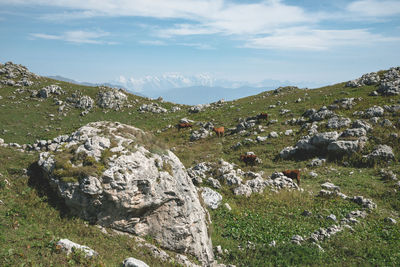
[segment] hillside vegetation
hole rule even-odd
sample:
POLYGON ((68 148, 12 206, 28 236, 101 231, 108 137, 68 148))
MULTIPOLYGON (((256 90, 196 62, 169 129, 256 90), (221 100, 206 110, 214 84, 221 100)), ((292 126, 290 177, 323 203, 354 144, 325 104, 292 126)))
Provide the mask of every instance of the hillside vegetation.
MULTIPOLYGON (((400 173, 400 94, 371 93, 380 89, 380 83, 358 84, 352 87, 342 83, 315 89, 300 89, 296 87, 287 87, 232 101, 225 101, 194 107, 145 98, 124 92, 127 98, 115 106, 102 103, 98 92, 107 92, 109 88, 82 86, 36 76, 23 69, 14 76, 0 71, 0 78, 3 82, 0 88, 0 137, 6 145, 0 146, 0 266, 119 266, 126 257, 134 257, 142 260, 151 266, 178 266, 177 262, 163 262, 152 254, 150 249, 141 247, 135 239, 125 235, 117 235, 109 229, 103 230, 69 214, 64 204, 38 176, 35 163, 48 140, 71 133, 90 122, 107 121, 124 123, 152 133, 158 142, 175 153, 187 169, 204 162, 215 167, 206 175, 218 179, 221 160, 234 164, 235 170, 258 173, 264 178, 287 169, 301 169, 301 190, 273 190, 269 188, 247 196, 234 193, 235 186, 221 180, 221 187, 212 189, 223 196, 222 204, 216 209, 209 209, 212 223, 209 230, 214 248, 221 246, 215 253, 218 262, 240 266, 304 265, 373 265, 400 266, 400 227, 399 222, 400 200, 400 185, 396 178, 400 173), (297 142, 310 133, 313 121, 303 113, 310 109, 320 110, 324 105, 338 117, 351 119, 351 124, 338 128, 328 128, 329 117, 314 121, 319 133, 336 131, 340 133, 349 128, 354 121, 361 120, 370 124, 372 129, 366 133, 367 141, 360 149, 351 153, 337 154, 324 151, 297 154, 283 159, 280 153, 285 147, 295 147, 297 142), (365 210, 365 216, 357 217, 351 226, 316 243, 310 242, 292 242, 295 235, 306 237, 321 228, 329 228, 355 210, 365 210), (88 260, 78 253, 66 255, 58 251, 54 243, 61 238, 66 238, 96 250, 101 256, 88 260), (328 197, 320 197, 321 184, 328 182, 337 185, 349 200, 334 194, 328 197), (393 157, 363 157, 371 154, 379 144, 392 147, 393 157), (376 208, 368 209, 349 199, 354 196, 361 196, 376 203, 376 208), (239 156, 251 151, 260 159, 259 163, 246 165, 239 156), (213 134, 210 125, 225 128, 225 136, 220 138, 213 134), (385 111, 377 116, 368 115, 368 109, 377 105, 385 111), (268 113, 268 119, 245 124, 260 113, 268 113), (175 127, 184 118, 194 126, 179 130, 175 127), (46 92, 46 97, 40 96, 42 88, 53 85, 62 89, 46 92), (311 160, 318 156, 327 160, 318 166, 310 166, 311 160), (34 84, 16 85, 24 74, 34 84), (343 104, 343 98, 353 98, 351 105, 343 104), (196 134, 205 130, 204 138, 198 138, 196 134), (231 211, 225 207, 225 202, 229 204, 231 211)), ((211 181, 204 178, 197 187, 213 187, 211 181)), ((347 136, 342 140, 355 141, 357 137, 347 136)), ((381 71, 376 74, 383 79, 387 71, 381 71)), ((158 246, 149 236, 146 241, 158 246)), ((243 177, 244 182, 252 177, 243 177)))

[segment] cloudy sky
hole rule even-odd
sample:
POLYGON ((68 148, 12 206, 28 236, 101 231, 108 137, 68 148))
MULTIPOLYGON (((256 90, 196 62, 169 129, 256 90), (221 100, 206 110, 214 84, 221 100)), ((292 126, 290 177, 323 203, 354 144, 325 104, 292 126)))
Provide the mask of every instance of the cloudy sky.
POLYGON ((209 74, 219 79, 249 81, 253 82, 269 79, 328 84, 355 78, 364 73, 400 65, 400 0, 284 0, 94 0, 0 0, 0 62, 11 61, 26 65, 33 71, 42 75, 60 75, 81 81, 102 82, 150 75, 154 76, 174 72, 188 75, 209 74))

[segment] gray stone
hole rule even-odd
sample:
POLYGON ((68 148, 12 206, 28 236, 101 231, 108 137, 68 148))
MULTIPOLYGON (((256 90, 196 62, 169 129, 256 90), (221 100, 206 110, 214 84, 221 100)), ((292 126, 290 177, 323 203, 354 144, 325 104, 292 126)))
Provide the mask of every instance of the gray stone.
POLYGON ((293 147, 287 147, 282 150, 281 150, 279 154, 281 158, 286 159, 287 159, 295 155, 297 151, 297 148, 293 147))
POLYGON ((389 160, 393 160, 395 157, 393 151, 391 147, 387 145, 377 145, 372 152, 366 156, 369 159, 374 159, 389 160))
POLYGON ((190 137, 190 141, 195 141, 200 139, 204 139, 210 136, 212 134, 209 131, 204 128, 200 128, 199 130, 193 131, 190 137))
POLYGON ((390 217, 388 217, 384 219, 386 223, 387 222, 391 224, 397 224, 397 221, 394 219, 390 217))
POLYGON ((91 258, 92 257, 98 256, 98 253, 90 248, 89 247, 80 245, 71 241, 67 239, 60 239, 56 244, 57 247, 69 254, 75 251, 81 251, 84 253, 85 257, 91 258))
POLYGON ((47 98, 51 96, 49 95, 60 95, 65 93, 60 86, 56 85, 53 84, 45 87, 39 90, 38 95, 38 97, 43 98, 47 98))
POLYGON ((324 106, 315 113, 310 116, 310 120, 313 121, 320 121, 326 119, 328 119, 336 115, 336 114, 328 109, 324 106))
POLYGON ((221 186, 220 182, 216 179, 209 177, 207 181, 211 184, 212 187, 216 189, 220 189, 221 187, 221 186))
POLYGON ((273 132, 270 132, 269 137, 272 138, 278 138, 279 137, 278 132, 277 134, 274 130, 273 132))
POLYGON ((326 159, 322 158, 315 158, 311 160, 311 162, 307 165, 310 167, 315 167, 322 166, 326 161, 326 159))
POLYGON ((142 112, 150 112, 158 114, 161 113, 166 113, 168 112, 167 109, 166 109, 162 107, 157 103, 152 103, 148 104, 142 104, 139 108, 138 110, 142 112))
POLYGON ((319 133, 315 135, 310 139, 310 143, 315 146, 326 146, 335 141, 338 139, 339 135, 336 131, 332 132, 329 132, 319 133))
POLYGON ((232 209, 228 203, 225 203, 224 205, 227 210, 229 211, 233 210, 232 209))
POLYGON ((340 154, 349 153, 347 154, 353 153, 360 150, 363 146, 363 142, 361 142, 358 140, 353 141, 349 141, 339 140, 340 141, 335 141, 329 144, 327 148, 329 153, 330 152, 340 154))
POLYGON ((341 137, 357 137, 366 136, 367 133, 365 129, 363 128, 349 128, 351 129, 346 129, 346 130, 342 132, 341 137))
POLYGON ((94 100, 90 97, 85 95, 85 96, 80 97, 76 103, 75 102, 75 107, 82 109, 89 110, 93 108, 94 104, 94 100))
POLYGON ((150 152, 145 140, 146 133, 134 127, 118 123, 104 122, 94 122, 82 127, 69 136, 65 149, 73 146, 77 147, 74 153, 90 155, 98 162, 103 151, 109 149, 111 154, 101 173, 85 175, 87 178, 69 182, 58 178, 54 173, 54 169, 57 163, 54 155, 47 152, 40 153, 39 165, 43 170, 52 187, 65 202, 71 213, 93 223, 141 236, 151 236, 163 247, 174 251, 193 255, 205 264, 213 263, 213 257, 211 241, 208 235, 205 211, 201 205, 196 189, 183 165, 173 153, 167 150, 157 153, 150 152), (117 143, 115 147, 110 148, 111 141, 117 143))
POLYGON ((327 123, 327 127, 331 129, 337 129, 345 127, 347 127, 351 124, 351 120, 348 118, 339 117, 335 116, 335 117, 330 118, 327 123))
POLYGON ((125 259, 122 264, 123 264, 123 267, 150 267, 147 264, 142 261, 139 260, 132 257, 125 259))
POLYGON ((222 195, 217 192, 207 187, 203 187, 202 190, 201 194, 205 204, 210 208, 213 209, 217 209, 221 203, 222 199, 222 195))
POLYGON ((362 196, 354 196, 351 200, 356 203, 362 206, 363 207, 371 210, 376 208, 377 206, 372 200, 365 198, 362 196))
POLYGON ((382 117, 384 114, 384 109, 382 107, 378 106, 374 106, 369 108, 365 111, 364 116, 368 118, 377 117, 382 117))
POLYGON ((127 99, 127 97, 123 92, 123 91, 118 89, 106 87, 100 87, 100 91, 97 95, 97 105, 102 108, 109 109, 113 109, 117 110, 121 109, 123 105, 127 99))
POLYGON ((353 122, 352 127, 353 128, 362 128, 368 132, 368 131, 372 130, 372 126, 366 122, 362 120, 357 120, 353 122))
POLYGON ((337 219, 335 215, 333 214, 331 214, 328 216, 327 217, 328 220, 337 221, 337 219))
POLYGON ((321 184, 321 187, 327 190, 331 190, 335 191, 340 192, 340 188, 332 183, 328 182, 323 183, 325 184, 321 184))

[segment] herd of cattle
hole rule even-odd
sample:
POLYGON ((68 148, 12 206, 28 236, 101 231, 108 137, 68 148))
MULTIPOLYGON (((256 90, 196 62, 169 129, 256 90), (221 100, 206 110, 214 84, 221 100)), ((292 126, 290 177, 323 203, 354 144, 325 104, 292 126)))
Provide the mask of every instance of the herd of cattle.
MULTIPOLYGON (((257 161, 257 155, 253 154, 243 154, 241 155, 240 156, 240 161, 244 162, 247 165, 255 165, 257 161)), ((289 178, 296 180, 298 185, 300 185, 300 170, 286 170, 282 171, 282 173, 289 178)), ((225 133, 225 128, 223 127, 217 127, 219 128, 214 127, 213 130, 216 133, 217 137, 223 137, 225 133)), ((185 122, 186 123, 178 123, 176 127, 177 127, 179 132, 182 129, 188 128, 192 128, 193 124, 185 122)), ((264 120, 268 121, 268 114, 266 113, 261 113, 256 116, 256 117, 258 121, 264 120)))

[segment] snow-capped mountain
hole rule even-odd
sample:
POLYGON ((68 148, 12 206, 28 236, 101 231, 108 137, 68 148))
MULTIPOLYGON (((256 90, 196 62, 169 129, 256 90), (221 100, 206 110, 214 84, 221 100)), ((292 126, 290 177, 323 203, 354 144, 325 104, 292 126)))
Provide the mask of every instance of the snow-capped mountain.
POLYGON ((139 78, 132 77, 128 78, 121 76, 115 81, 111 82, 120 85, 134 92, 141 92, 149 95, 156 91, 160 93, 171 89, 203 86, 204 87, 221 87, 228 88, 251 87, 269 87, 280 86, 284 84, 289 84, 289 82, 285 82, 274 80, 266 80, 256 83, 252 83, 241 81, 235 81, 220 79, 218 79, 209 74, 205 73, 189 76, 178 73, 166 73, 159 76, 146 76, 139 78))

